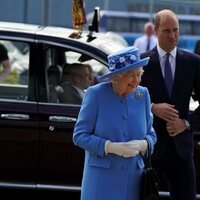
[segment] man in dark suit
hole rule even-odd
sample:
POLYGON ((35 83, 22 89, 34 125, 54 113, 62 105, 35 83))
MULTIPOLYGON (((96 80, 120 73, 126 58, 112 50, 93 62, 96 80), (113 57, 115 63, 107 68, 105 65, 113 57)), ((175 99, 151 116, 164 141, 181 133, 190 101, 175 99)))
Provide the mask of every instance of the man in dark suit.
POLYGON ((77 63, 70 64, 66 63, 63 67, 63 79, 61 84, 63 88, 64 92, 61 94, 60 98, 60 102, 64 103, 77 104, 81 104, 85 93, 85 90, 90 86, 91 80, 91 75, 89 67, 87 64, 77 63))
POLYGON ((150 57, 150 60, 148 64, 144 69, 141 85, 146 86, 149 90, 152 103, 152 111, 154 115, 154 127, 158 137, 158 141, 155 147, 152 159, 153 166, 157 171, 160 178, 163 173, 169 185, 170 196, 174 200, 195 200, 196 192, 195 168, 193 158, 193 137, 192 132, 200 125, 200 106, 191 114, 189 111, 189 104, 192 94, 194 94, 194 98, 200 102, 200 57, 190 52, 177 48, 177 45, 179 37, 179 22, 175 14, 169 10, 162 10, 155 15, 154 24, 155 22, 155 29, 158 39, 158 43, 155 48, 141 55, 142 58, 146 57, 150 57))

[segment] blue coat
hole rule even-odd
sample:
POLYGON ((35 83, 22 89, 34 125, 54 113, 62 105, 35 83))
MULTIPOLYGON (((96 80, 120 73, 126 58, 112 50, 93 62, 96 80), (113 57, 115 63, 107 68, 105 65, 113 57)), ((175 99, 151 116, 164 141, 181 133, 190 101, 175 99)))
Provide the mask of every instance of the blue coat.
POLYGON ((140 154, 131 158, 125 158, 112 154, 105 155, 104 149, 105 143, 108 140, 115 142, 124 142, 136 139, 142 139, 146 138, 150 139, 152 151, 157 139, 152 124, 152 114, 150 110, 151 105, 148 90, 144 87, 139 86, 132 92, 125 97, 121 97, 115 94, 112 89, 111 83, 107 82, 90 87, 86 92, 74 131, 73 138, 74 144, 84 149, 85 151, 85 159, 82 186, 81 200, 108 200, 112 199, 117 200, 140 200, 139 196, 141 181, 141 176, 144 165, 142 158, 140 154))

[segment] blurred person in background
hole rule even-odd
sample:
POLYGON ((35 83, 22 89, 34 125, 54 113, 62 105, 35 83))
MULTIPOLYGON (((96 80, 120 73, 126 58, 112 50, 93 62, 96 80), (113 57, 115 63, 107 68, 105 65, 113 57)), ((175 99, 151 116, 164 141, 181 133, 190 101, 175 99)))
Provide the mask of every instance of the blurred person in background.
POLYGON ((196 174, 193 156, 194 149, 193 138, 193 131, 198 129, 200 122, 200 105, 191 113, 189 109, 190 99, 193 93, 196 99, 200 102, 200 57, 194 53, 181 49, 177 47, 180 32, 179 29, 179 21, 175 13, 166 9, 158 12, 155 16, 154 22, 155 26, 155 31, 158 38, 157 46, 150 51, 146 52, 141 55, 141 58, 150 57, 150 61, 144 69, 144 73, 142 78, 141 85, 146 86, 149 90, 152 103, 152 111, 154 115, 154 122, 153 126, 157 134, 158 142, 156 143, 152 158, 152 165, 156 170, 161 180, 163 180, 168 184, 171 197, 174 200, 196 200, 196 174))
POLYGON ((62 71, 62 67, 59 65, 53 65, 49 66, 49 67, 47 71, 48 78, 49 90, 49 102, 55 103, 59 103, 60 102, 60 98, 63 93, 63 89, 61 85, 60 85, 62 78, 63 73, 62 71))
POLYGON ((91 73, 89 68, 87 64, 77 63, 70 64, 66 63, 63 67, 63 74, 61 86, 63 87, 63 92, 60 98, 60 102, 64 103, 81 104, 82 102, 82 100, 85 94, 85 90, 92 84, 90 83, 94 80, 91 80, 91 73))
POLYGON ((1 64, 3 68, 0 72, 0 83, 4 81, 11 71, 11 64, 9 59, 7 50, 4 46, 4 45, 0 43, 0 66, 1 64))
POLYGON ((200 41, 199 39, 196 43, 195 47, 194 52, 195 53, 199 55, 200 55, 200 41))
POLYGON ((90 73, 90 79, 89 77, 90 83, 90 85, 94 85, 98 83, 97 75, 98 74, 94 72, 91 65, 89 64, 85 64, 85 66, 87 66, 90 73))
POLYGON ((154 28, 154 24, 151 22, 147 22, 146 24, 145 22, 144 29, 144 35, 141 36, 137 38, 134 42, 133 46, 137 47, 140 51, 140 53, 142 53, 150 50, 154 47, 156 46, 157 42, 157 36, 155 34, 154 28))

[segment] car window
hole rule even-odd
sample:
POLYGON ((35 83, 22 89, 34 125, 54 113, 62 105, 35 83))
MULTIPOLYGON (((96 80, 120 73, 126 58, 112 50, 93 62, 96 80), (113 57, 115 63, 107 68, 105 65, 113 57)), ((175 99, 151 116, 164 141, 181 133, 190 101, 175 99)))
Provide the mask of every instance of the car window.
POLYGON ((4 73, 4 69, 6 68, 5 62, 6 58, 6 54, 7 52, 8 59, 11 66, 11 70, 10 71, 0 82, 0 99, 24 100, 26 101, 28 96, 29 71, 29 47, 28 43, 24 42, 15 41, 7 40, 0 40, 0 44, 4 46, 6 50, 4 53, 4 57, 0 57, 0 76, 4 73))
POLYGON ((45 76, 47 80, 46 83, 47 98, 40 98, 42 102, 45 101, 52 103, 70 104, 74 104, 79 105, 82 103, 82 99, 87 88, 91 85, 98 84, 97 78, 98 76, 107 72, 107 67, 99 61, 90 55, 90 56, 85 53, 80 52, 72 50, 67 48, 52 46, 48 46, 46 45, 44 49, 45 76), (87 69, 84 68, 79 70, 78 72, 75 71, 76 65, 82 66, 87 66, 87 69), (71 70, 71 66, 73 69, 71 70))

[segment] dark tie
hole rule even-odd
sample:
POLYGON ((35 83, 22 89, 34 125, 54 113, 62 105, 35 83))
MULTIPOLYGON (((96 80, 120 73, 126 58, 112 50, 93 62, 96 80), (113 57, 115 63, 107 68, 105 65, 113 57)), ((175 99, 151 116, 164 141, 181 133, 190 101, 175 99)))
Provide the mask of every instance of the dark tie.
POLYGON ((150 49, 150 37, 148 37, 147 40, 147 44, 146 51, 149 51, 150 49))
POLYGON ((172 88, 173 84, 173 80, 171 66, 169 60, 170 53, 168 53, 166 54, 165 67, 165 76, 164 74, 165 78, 164 77, 165 81, 165 82, 169 96, 171 96, 172 88))

